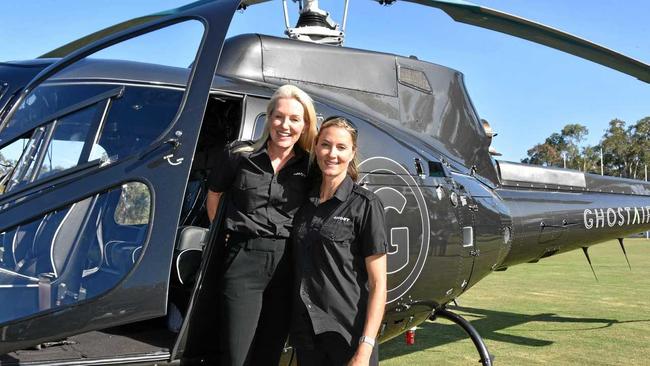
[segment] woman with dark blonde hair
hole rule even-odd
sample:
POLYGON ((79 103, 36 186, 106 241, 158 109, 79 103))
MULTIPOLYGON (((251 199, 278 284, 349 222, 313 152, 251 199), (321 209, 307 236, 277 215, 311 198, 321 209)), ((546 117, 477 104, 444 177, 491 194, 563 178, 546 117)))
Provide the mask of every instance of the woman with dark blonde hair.
POLYGON ((299 366, 338 365, 378 365, 378 353, 375 341, 382 320, 386 298, 386 260, 387 244, 384 221, 384 209, 378 197, 354 182, 359 178, 356 160, 357 148, 357 130, 343 117, 335 117, 324 121, 318 133, 311 153, 320 171, 320 179, 314 183, 306 201, 295 216, 292 237, 294 272, 293 314, 291 324, 291 340, 297 351, 299 366))
POLYGON ((285 246, 291 232, 293 216, 303 202, 308 188, 309 155, 316 130, 316 116, 311 97, 293 85, 284 85, 274 93, 267 107, 266 124, 262 137, 255 141, 233 143, 227 147, 208 180, 209 191, 206 205, 210 221, 214 220, 219 201, 225 197, 225 232, 223 239, 227 248, 221 290, 220 338, 221 342, 221 365, 242 365, 248 360, 251 365, 277 365, 288 333, 289 309, 286 303, 292 288, 291 265, 285 246))

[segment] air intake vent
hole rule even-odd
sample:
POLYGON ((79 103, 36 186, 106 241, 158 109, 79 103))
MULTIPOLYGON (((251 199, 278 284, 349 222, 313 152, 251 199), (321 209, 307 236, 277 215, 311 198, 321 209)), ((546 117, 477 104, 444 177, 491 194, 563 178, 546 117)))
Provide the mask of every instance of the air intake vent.
POLYGON ((405 85, 427 93, 431 93, 432 89, 425 74, 421 71, 408 68, 400 66, 398 70, 399 73, 398 78, 399 82, 405 85))

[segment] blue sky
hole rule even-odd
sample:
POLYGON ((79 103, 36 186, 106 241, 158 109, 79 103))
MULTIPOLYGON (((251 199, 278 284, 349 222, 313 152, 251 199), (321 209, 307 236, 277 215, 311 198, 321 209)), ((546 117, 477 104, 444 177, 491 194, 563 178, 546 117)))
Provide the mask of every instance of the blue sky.
MULTIPOLYGON (((597 144, 610 119, 619 118, 631 123, 650 114, 650 86, 631 77, 569 55, 513 37, 455 22, 441 11, 401 2, 388 6, 381 6, 374 2, 353 0, 350 5, 347 28, 346 46, 417 56, 421 59, 462 71, 473 102, 481 117, 487 119, 499 134, 493 144, 506 160, 518 160, 526 156, 526 150, 569 123, 582 123, 590 129, 588 144, 597 144)), ((187 4, 192 1, 170 0, 34 0, 30 1, 1 1, 0 8, 3 20, 0 30, 0 61, 33 58, 77 38, 127 19, 187 4)), ((650 64, 650 26, 646 16, 650 13, 650 0, 630 0, 623 2, 612 0, 587 1, 583 0, 476 0, 475 3, 525 17, 585 38, 650 64)), ((276 0, 236 14, 229 33, 234 34, 253 32, 282 36, 284 29, 281 2, 276 0)), ((335 20, 341 20, 343 0, 320 0, 321 8, 331 11, 335 20)), ((297 16, 293 11, 290 20, 295 23, 297 16)), ((290 2, 290 10, 296 6, 290 2)))

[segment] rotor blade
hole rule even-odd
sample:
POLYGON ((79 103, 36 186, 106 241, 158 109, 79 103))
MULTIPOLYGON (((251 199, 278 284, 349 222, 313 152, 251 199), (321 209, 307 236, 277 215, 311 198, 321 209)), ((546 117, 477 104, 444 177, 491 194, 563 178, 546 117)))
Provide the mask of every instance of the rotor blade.
POLYGON ((623 242, 623 238, 618 238, 619 243, 621 248, 623 252, 629 268, 629 270, 631 270, 631 266, 627 255, 625 247, 623 242))
POLYGON ((599 282, 598 278, 593 267, 590 257, 588 253, 588 247, 582 247, 583 252, 590 266, 595 278, 597 282, 599 282))
POLYGON ((129 20, 112 26, 101 30, 61 46, 38 57, 39 58, 62 58, 76 50, 81 48, 95 41, 131 27, 137 26, 159 18, 159 16, 149 15, 129 20))
POLYGON ((403 0, 410 2, 441 9, 456 21, 504 33, 540 44, 583 58, 635 77, 643 82, 650 83, 650 65, 589 41, 551 27, 523 18, 461 0, 403 0))
POLYGON ((201 5, 210 0, 201 0, 190 4, 173 9, 160 12, 128 20, 103 29, 68 43, 44 54, 37 58, 62 58, 76 50, 81 48, 95 41, 114 34, 126 29, 144 24, 148 22, 156 20, 166 16, 184 11, 190 8, 201 5))

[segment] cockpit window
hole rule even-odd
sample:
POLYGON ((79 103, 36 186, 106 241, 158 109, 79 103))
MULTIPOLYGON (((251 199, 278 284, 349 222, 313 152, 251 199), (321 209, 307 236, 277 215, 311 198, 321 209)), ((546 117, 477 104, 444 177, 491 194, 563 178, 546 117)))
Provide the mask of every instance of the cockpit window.
POLYGON ((0 150, 0 194, 4 193, 7 182, 12 172, 26 147, 29 140, 28 138, 20 138, 0 150))
POLYGON ((6 186, 7 191, 35 180, 41 179, 77 165, 81 159, 81 153, 97 106, 94 105, 53 121, 46 125, 39 127, 33 132, 30 140, 23 152, 21 157, 10 176, 6 186))
POLYGON ((194 19, 184 19, 141 34, 134 33, 133 37, 107 46, 66 65, 53 64, 53 73, 37 84, 27 87, 0 122, 0 195, 37 182, 53 181, 77 167, 82 169, 114 163, 141 151, 161 136, 170 125, 179 111, 204 31, 204 24, 194 19))
POLYGON ((171 123, 179 107, 182 98, 183 90, 176 89, 156 88, 133 86, 126 86, 123 95, 112 103, 108 112, 105 123, 102 127, 97 143, 106 153, 111 160, 121 159, 146 147, 158 137, 171 123))
POLYGON ((0 194, 60 173, 79 165, 95 161, 99 162, 116 161, 139 151, 153 142, 172 121, 182 99, 182 90, 178 89, 138 86, 68 84, 43 88, 43 92, 33 96, 36 100, 32 101, 32 105, 38 104, 40 107, 31 110, 40 116, 27 117, 32 120, 41 118, 37 128, 27 132, 19 139, 0 150, 0 194), (102 91, 99 98, 80 100, 82 95, 89 96, 102 91), (46 116, 58 114, 63 115, 50 119, 46 116))
POLYGON ((44 84, 33 91, 24 101, 2 131, 2 135, 11 135, 16 132, 22 131, 41 122, 47 121, 48 117, 82 102, 92 96, 101 94, 115 88, 115 86, 102 84, 78 86, 80 85, 70 85, 44 84))
POLYGON ((0 81, 0 99, 2 98, 8 89, 9 85, 7 82, 0 81))

